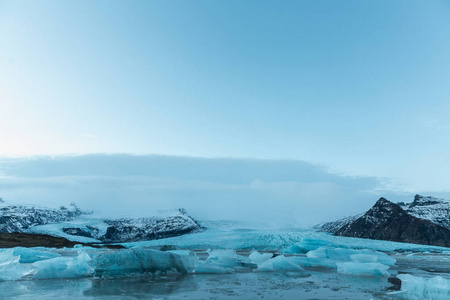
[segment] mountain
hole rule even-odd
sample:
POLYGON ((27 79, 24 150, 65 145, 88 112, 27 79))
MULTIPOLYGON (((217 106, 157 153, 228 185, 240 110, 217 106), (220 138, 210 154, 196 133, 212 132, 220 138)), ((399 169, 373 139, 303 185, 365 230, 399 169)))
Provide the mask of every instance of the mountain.
POLYGON ((99 238, 101 241, 109 243, 116 242, 126 242, 158 239, 171 237, 199 231, 202 229, 199 223, 190 216, 187 213, 184 209, 180 209, 172 215, 164 217, 157 217, 134 219, 104 220, 108 227, 105 234, 99 238))
POLYGON ((10 206, 5 206, 0 208, 0 233, 22 232, 26 232, 27 229, 33 226, 70 221, 74 220, 82 215, 88 213, 81 211, 73 202, 69 208, 62 206, 58 209, 42 208, 31 206, 14 205, 10 206))
POLYGON ((444 208, 450 208, 450 204, 444 200, 416 195, 413 202, 409 204, 400 203, 396 204, 384 198, 380 198, 371 209, 359 216, 350 217, 334 222, 326 223, 319 226, 320 230, 329 232, 335 235, 362 238, 393 241, 450 247, 450 230, 440 224, 433 222, 433 220, 444 224, 443 218, 448 211, 444 208))
POLYGON ((450 202, 444 199, 427 196, 415 195, 413 202, 407 204, 403 203, 398 203, 405 211, 412 215, 416 217, 421 218, 432 221, 434 223, 450 229, 450 202))
POLYGON ((98 219, 86 217, 89 213, 82 211, 72 204, 70 208, 62 207, 58 209, 44 208, 40 208, 29 206, 5 206, 0 208, 0 233, 16 233, 49 234, 55 236, 62 237, 77 241, 86 242, 116 243, 129 242, 158 239, 177 236, 202 230, 202 226, 183 209, 172 211, 162 216, 151 217, 135 219, 128 218, 112 219, 98 219))

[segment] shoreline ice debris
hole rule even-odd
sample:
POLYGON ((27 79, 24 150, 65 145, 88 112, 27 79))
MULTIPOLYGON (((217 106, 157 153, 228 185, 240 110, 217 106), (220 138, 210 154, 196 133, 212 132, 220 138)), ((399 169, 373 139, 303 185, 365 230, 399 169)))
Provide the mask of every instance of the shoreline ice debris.
POLYGON ((402 274, 397 276, 401 281, 401 291, 395 293, 396 295, 406 299, 417 300, 428 299, 439 300, 443 300, 450 299, 450 280, 447 280, 439 276, 428 278, 417 277, 409 274, 402 274))

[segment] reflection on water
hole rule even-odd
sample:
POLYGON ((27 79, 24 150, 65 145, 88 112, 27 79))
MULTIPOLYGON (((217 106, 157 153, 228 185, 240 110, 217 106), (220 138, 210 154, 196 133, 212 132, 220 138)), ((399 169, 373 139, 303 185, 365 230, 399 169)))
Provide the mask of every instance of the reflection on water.
POLYGON ((137 298, 145 298, 151 295, 163 295, 167 296, 176 293, 195 291, 197 289, 196 278, 192 275, 182 275, 180 276, 175 275, 171 276, 155 276, 125 279, 103 280, 93 280, 90 288, 84 291, 84 295, 97 297, 102 296, 125 296, 132 295, 137 298))
POLYGON ((321 299, 336 298, 359 299, 386 299, 386 290, 390 285, 385 278, 365 278, 339 275, 335 273, 324 273, 312 272, 311 276, 306 277, 293 273, 263 273, 252 272, 248 273, 187 275, 179 276, 151 276, 105 280, 98 280, 89 278, 74 280, 29 280, 5 282, 0 282, 1 299, 123 299, 246 299, 321 299))

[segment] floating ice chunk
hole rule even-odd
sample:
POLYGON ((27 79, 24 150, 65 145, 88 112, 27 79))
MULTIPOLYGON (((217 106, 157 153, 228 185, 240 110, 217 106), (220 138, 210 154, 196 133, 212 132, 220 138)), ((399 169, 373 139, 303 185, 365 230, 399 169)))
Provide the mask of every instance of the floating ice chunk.
POLYGON ((33 263, 38 261, 50 259, 58 257, 62 256, 61 255, 57 253, 44 251, 34 250, 34 249, 19 247, 17 247, 13 249, 14 256, 15 255, 19 255, 20 257, 20 263, 33 263))
POLYGON ((301 241, 298 243, 293 245, 284 251, 286 253, 306 253, 309 251, 317 249, 321 247, 332 246, 337 246, 332 242, 328 241, 319 239, 305 238, 301 238, 301 241))
POLYGON ((373 251, 367 249, 359 250, 340 248, 321 247, 319 248, 308 252, 306 255, 311 258, 324 258, 339 261, 366 260, 363 262, 376 262, 387 265, 394 265, 397 260, 384 253, 373 251), (351 255, 357 255, 359 256, 354 256, 354 260, 351 255))
POLYGON ((35 279, 67 278, 77 278, 90 276, 93 274, 94 270, 89 263, 91 260, 90 256, 84 252, 80 252, 78 256, 74 257, 59 257, 35 262, 33 265, 37 270, 33 277, 35 279))
POLYGON ((195 273, 203 273, 207 274, 210 273, 217 274, 221 274, 234 273, 235 271, 234 269, 221 266, 211 261, 199 261, 195 269, 195 273))
POLYGON ((354 255, 350 255, 351 260, 355 262, 368 263, 373 263, 377 262, 378 258, 377 255, 367 254, 352 254, 354 255))
POLYGON ((250 259, 252 263, 256 264, 260 264, 265 261, 266 261, 274 256, 273 255, 272 253, 262 253, 262 254, 257 251, 253 251, 249 256, 249 260, 250 259))
POLYGON ((390 276, 389 272, 386 270, 390 268, 385 265, 378 263, 372 263, 350 262, 346 262, 342 263, 337 263, 337 272, 341 274, 355 275, 362 276, 386 276, 386 277, 390 276))
POLYGON ((450 281, 438 276, 433 277, 428 279, 414 276, 407 274, 402 274, 397 276, 402 282, 401 287, 401 292, 399 295, 407 299, 433 299, 439 300, 450 299, 450 281))
POLYGON ((0 281, 13 280, 17 280, 31 273, 33 269, 29 266, 21 264, 19 255, 14 255, 14 249, 9 249, 0 252, 0 281))
POLYGON ((97 255, 93 260, 93 265, 95 265, 95 277, 120 277, 146 273, 169 272, 175 272, 184 274, 193 272, 198 261, 198 257, 193 252, 178 254, 149 249, 133 248, 135 249, 126 249, 97 255))
POLYGON ((242 256, 237 254, 235 250, 224 250, 221 249, 217 250, 213 250, 209 252, 209 256, 206 261, 219 265, 226 268, 231 268, 242 267, 252 263, 252 261, 247 257, 242 256))
POLYGON ((332 268, 336 269, 337 267, 336 262, 335 260, 319 258, 301 257, 291 257, 290 259, 296 263, 303 267, 311 267, 328 268, 332 268))
POLYGON ((272 271, 280 271, 301 272, 305 272, 303 268, 294 262, 296 261, 290 257, 285 257, 284 255, 280 255, 278 256, 270 259, 263 262, 259 264, 258 265, 257 271, 265 272, 272 271))

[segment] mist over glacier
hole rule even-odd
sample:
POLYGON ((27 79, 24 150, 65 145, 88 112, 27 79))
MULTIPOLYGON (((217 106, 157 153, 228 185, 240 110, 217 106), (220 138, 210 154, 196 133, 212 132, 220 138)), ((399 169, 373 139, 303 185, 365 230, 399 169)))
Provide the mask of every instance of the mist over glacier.
POLYGON ((193 216, 201 220, 227 220, 260 222, 266 225, 285 225, 308 226, 367 210, 381 193, 388 197, 392 195, 398 201, 412 199, 408 193, 398 194, 384 190, 383 180, 375 177, 355 177, 333 174, 321 166, 301 161, 218 158, 202 158, 150 155, 104 154, 88 154, 90 155, 48 157, 4 158, 0 159, 0 196, 4 198, 6 204, 30 204, 54 207, 74 202, 83 209, 89 209, 102 216, 123 216, 140 217, 153 215, 159 211, 183 207, 193 216))

